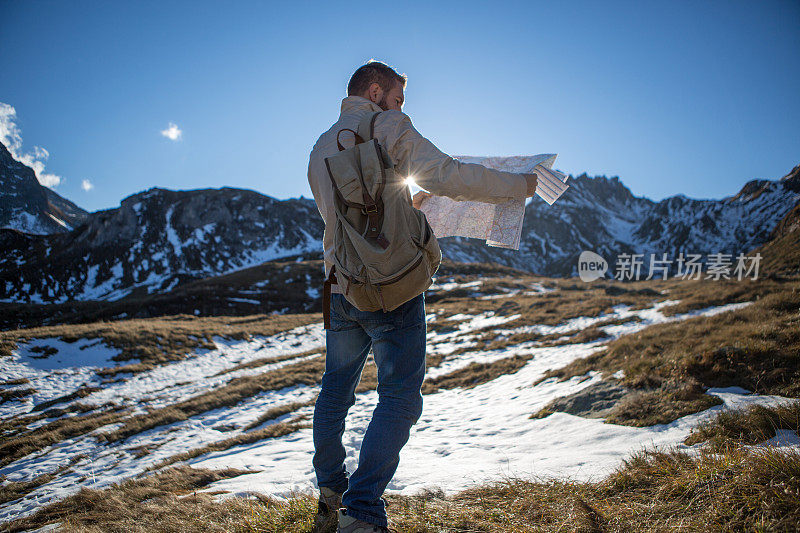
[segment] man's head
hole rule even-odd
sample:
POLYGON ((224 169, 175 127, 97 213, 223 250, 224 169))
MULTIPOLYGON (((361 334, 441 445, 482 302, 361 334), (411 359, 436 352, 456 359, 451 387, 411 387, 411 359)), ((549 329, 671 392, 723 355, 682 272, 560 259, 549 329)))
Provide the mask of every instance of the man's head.
POLYGON ((384 110, 394 109, 400 111, 404 102, 404 96, 403 92, 407 79, 405 75, 401 75, 386 64, 376 61, 371 61, 356 70, 348 83, 348 96, 360 96, 370 100, 384 110))

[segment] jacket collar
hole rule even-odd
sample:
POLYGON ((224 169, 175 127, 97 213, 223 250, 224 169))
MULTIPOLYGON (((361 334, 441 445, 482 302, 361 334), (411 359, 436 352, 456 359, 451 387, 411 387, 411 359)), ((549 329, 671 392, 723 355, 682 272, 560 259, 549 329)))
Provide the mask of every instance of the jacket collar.
POLYGON ((379 106, 368 99, 360 96, 347 96, 342 100, 341 107, 341 114, 348 113, 361 109, 367 109, 373 111, 384 111, 379 106))

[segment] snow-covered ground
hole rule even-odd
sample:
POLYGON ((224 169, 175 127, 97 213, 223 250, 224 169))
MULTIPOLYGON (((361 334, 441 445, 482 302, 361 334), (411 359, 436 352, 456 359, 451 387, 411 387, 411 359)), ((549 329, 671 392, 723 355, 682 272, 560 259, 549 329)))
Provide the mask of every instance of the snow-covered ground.
MULTIPOLYGON (((470 485, 507 476, 557 476, 582 480, 604 476, 633 451, 643 447, 680 445, 692 426, 719 410, 755 403, 770 404, 788 400, 778 397, 749 395, 746 390, 714 389, 708 392, 720 397, 725 404, 668 424, 644 428, 623 427, 560 413, 541 419, 528 418, 554 398, 574 393, 597 382, 601 377, 594 372, 562 382, 552 379, 533 385, 544 373, 601 349, 608 340, 658 323, 733 310, 748 303, 721 306, 666 318, 660 310, 672 301, 637 311, 620 305, 604 316, 576 318, 555 326, 533 325, 511 330, 502 327, 516 316, 479 315, 427 316, 428 321, 451 320, 452 331, 428 334, 429 352, 446 355, 440 367, 428 369, 428 378, 445 374, 474 362, 487 362, 517 354, 533 356, 520 370, 470 389, 451 389, 424 396, 424 411, 401 455, 400 467, 387 490, 408 495, 424 487, 439 487, 451 494, 470 485), (476 329, 493 324, 503 336, 528 330, 544 334, 575 332, 608 319, 622 319, 624 323, 600 327, 609 337, 592 342, 544 348, 531 341, 495 351, 475 350, 453 355, 455 348, 469 345, 476 329)), ((154 428, 110 445, 97 442, 93 434, 117 429, 120 424, 106 426, 92 433, 65 440, 0 468, 9 481, 24 481, 62 466, 78 454, 86 454, 61 476, 0 508, 0 522, 35 512, 37 507, 77 492, 81 487, 100 488, 130 477, 171 456, 240 434, 243 428, 273 406, 313 399, 319 386, 296 386, 257 395, 233 407, 216 409, 187 420, 154 428), (136 449, 147 446, 151 453, 137 458, 136 449)), ((317 355, 308 355, 260 367, 215 375, 221 371, 247 361, 323 348, 324 332, 320 323, 242 342, 214 338, 215 350, 199 350, 186 359, 102 385, 103 389, 78 400, 99 406, 109 401, 135 406, 137 412, 169 405, 223 385, 237 376, 256 374, 317 355)), ((199 456, 186 462, 197 468, 243 468, 259 472, 215 482, 203 490, 229 492, 221 497, 255 491, 286 498, 296 491, 312 492, 317 488, 312 465, 313 446, 311 429, 302 429, 288 435, 199 456)), ((14 401, 0 405, 0 416, 7 418, 31 412, 33 405, 68 394, 83 386, 100 384, 93 371, 112 364, 115 350, 88 338, 69 345, 58 339, 37 339, 20 347, 13 356, 0 359, 0 380, 26 377, 38 392, 24 402, 14 401), (59 351, 48 359, 35 358, 34 346, 51 346, 59 351)), ((375 390, 356 395, 358 400, 347 417, 345 436, 347 470, 355 470, 361 441, 378 398, 375 390)), ((314 411, 312 405, 268 423, 274 423, 314 411)), ((796 440, 775 438, 775 444, 798 446, 796 440)), ((451 290, 458 287, 442 284, 436 289, 451 290)))

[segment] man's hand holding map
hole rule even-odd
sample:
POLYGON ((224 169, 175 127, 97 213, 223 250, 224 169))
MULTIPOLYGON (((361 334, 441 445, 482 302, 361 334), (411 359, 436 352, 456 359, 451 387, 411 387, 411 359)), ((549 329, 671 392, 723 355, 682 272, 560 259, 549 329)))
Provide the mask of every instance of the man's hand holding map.
MULTIPOLYGON (((500 204, 496 204, 472 201, 458 201, 442 196, 431 196, 424 199, 420 205, 437 238, 452 236, 458 236, 485 239, 487 245, 519 250, 525 205, 525 198, 516 199, 500 204)), ((536 194, 551 205, 567 190, 567 176, 551 168, 558 154, 540 154, 535 156, 483 157, 455 156, 460 161, 480 164, 489 168, 511 172, 537 175, 536 194)))

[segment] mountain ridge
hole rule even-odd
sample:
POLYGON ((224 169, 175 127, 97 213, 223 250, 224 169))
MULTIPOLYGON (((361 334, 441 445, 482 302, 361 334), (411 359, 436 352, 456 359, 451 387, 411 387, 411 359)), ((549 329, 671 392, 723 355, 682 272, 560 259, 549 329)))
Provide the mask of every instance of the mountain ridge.
POLYGON ((0 142, 0 227, 6 227, 34 234, 60 233, 69 231, 86 219, 88 212, 49 188, 40 184, 33 169, 15 159, 5 145, 0 142))
MULTIPOLYGON (((168 291, 188 282, 222 275, 286 257, 320 259, 323 224, 314 200, 301 197, 281 201, 253 190, 227 187, 181 190, 152 187, 123 198, 119 206, 90 213, 70 231, 37 236, 12 229, 0 229, 0 243, 7 252, 0 260, 0 302, 61 303, 72 300, 112 300, 168 291)), ((621 253, 746 253, 769 241, 771 234, 800 201, 800 164, 779 180, 755 179, 747 182, 737 193, 719 200, 700 200, 677 195, 658 201, 634 195, 617 176, 570 176, 570 188, 553 208, 535 196, 527 205, 520 251, 488 247, 480 240, 455 237, 440 239, 445 258, 464 263, 494 263, 547 276, 575 276, 580 251, 591 250, 610 260, 621 253)))

